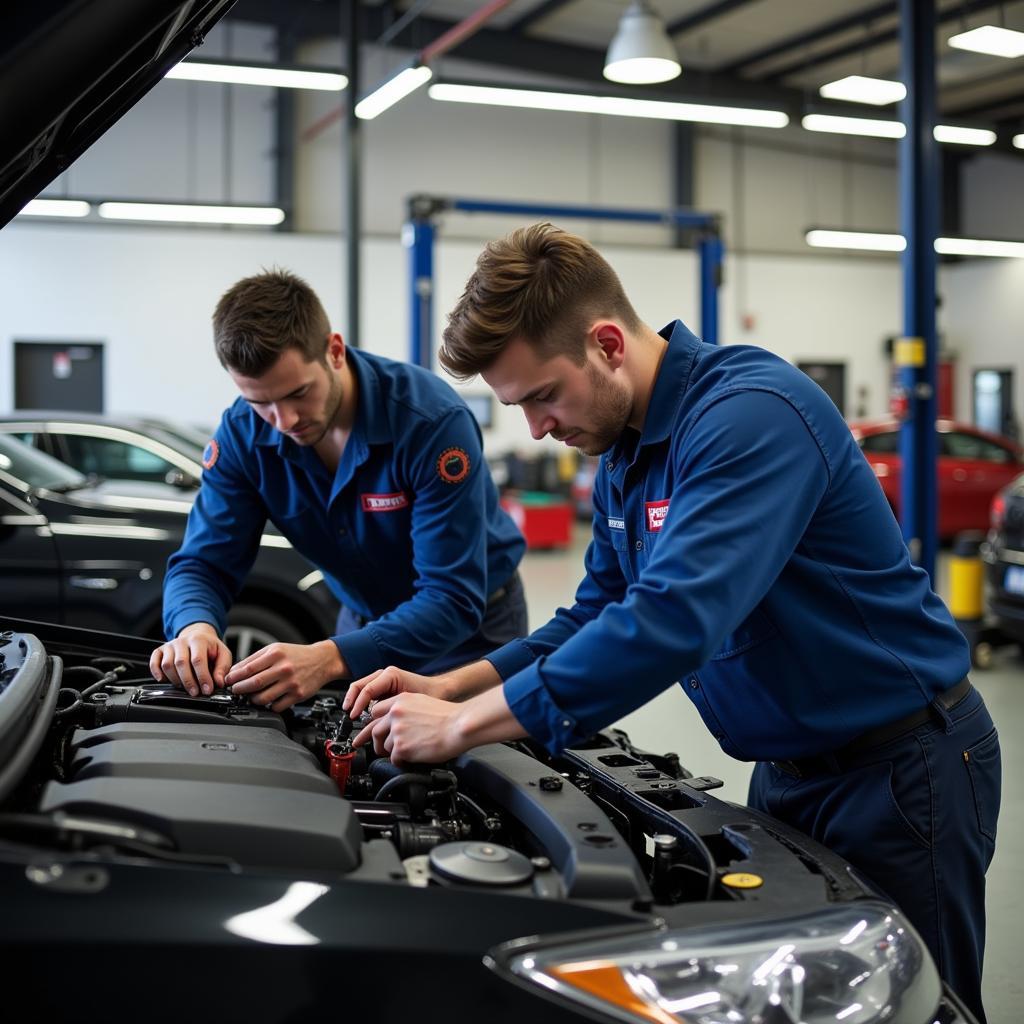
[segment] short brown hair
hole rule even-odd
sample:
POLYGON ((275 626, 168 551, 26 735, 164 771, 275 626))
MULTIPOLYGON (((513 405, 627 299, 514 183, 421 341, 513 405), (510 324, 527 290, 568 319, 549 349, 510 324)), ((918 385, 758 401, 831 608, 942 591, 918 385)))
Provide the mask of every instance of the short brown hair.
POLYGON ((540 348, 546 357, 564 354, 581 366, 585 358, 584 340, 589 321, 602 316, 617 316, 633 331, 641 324, 612 267, 586 240, 547 223, 537 223, 488 244, 480 256, 463 294, 449 316, 438 358, 447 371, 459 380, 468 380, 492 364, 512 339, 521 337, 540 348))
POLYGON ((290 272, 276 268, 239 281, 222 296, 213 315, 214 339, 218 357, 224 367, 248 377, 257 377, 269 370, 284 351, 291 347, 299 349, 307 362, 325 360, 330 330, 330 323, 319 299, 307 283, 290 272))

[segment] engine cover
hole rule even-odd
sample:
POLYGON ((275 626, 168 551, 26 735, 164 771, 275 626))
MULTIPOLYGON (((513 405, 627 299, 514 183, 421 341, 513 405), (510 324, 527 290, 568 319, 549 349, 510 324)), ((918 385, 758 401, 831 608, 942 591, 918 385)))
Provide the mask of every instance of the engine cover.
POLYGON ((91 815, 143 826, 167 836, 182 853, 229 857, 242 866, 347 872, 359 864, 362 831, 357 818, 310 752, 274 728, 240 727, 227 723, 126 722, 75 731, 70 739, 68 783, 49 782, 43 791, 40 810, 91 815))

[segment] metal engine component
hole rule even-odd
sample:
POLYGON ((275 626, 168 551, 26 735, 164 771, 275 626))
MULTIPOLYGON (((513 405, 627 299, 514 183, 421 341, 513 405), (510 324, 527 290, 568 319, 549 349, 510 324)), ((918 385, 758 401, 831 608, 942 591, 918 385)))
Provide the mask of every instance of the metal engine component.
POLYGON ((506 886, 523 884, 531 879, 535 869, 530 860, 522 854, 498 844, 474 841, 464 841, 440 844, 429 853, 429 862, 432 873, 437 877, 446 881, 488 886, 506 886))

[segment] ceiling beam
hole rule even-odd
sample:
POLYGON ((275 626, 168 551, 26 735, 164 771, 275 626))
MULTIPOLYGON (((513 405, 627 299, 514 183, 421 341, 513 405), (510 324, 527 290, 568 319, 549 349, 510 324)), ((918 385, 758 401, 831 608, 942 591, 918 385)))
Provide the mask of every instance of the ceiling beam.
POLYGON ((555 13, 574 0, 545 0, 509 25, 509 30, 518 34, 522 34, 536 23, 555 13))
POLYGON ((785 38, 767 47, 743 56, 728 64, 721 66, 718 70, 725 74, 734 74, 746 67, 755 65, 790 51, 804 48, 831 36, 850 30, 878 18, 897 13, 897 4, 892 0, 887 0, 872 7, 822 24, 799 35, 785 38))
MULTIPOLYGON (((602 85, 606 90, 611 85, 603 76, 605 50, 514 34, 502 29, 485 28, 460 44, 454 53, 461 59, 515 69, 529 73, 557 76, 602 85)), ((751 82, 711 71, 695 70, 679 81, 644 87, 644 94, 652 98, 754 103, 758 106, 774 105, 791 113, 798 111, 802 92, 785 86, 759 83, 753 88, 751 82)), ((281 27, 282 20, 298 38, 338 37, 340 22, 332 5, 296 0, 286 5, 269 0, 240 0, 232 12, 239 20, 258 21, 281 27)), ((435 39, 454 26, 455 22, 422 16, 397 35, 389 45, 419 51, 427 40, 435 39)), ((363 6, 361 33, 364 39, 376 39, 387 26, 388 17, 379 7, 363 6)))
POLYGON ((726 15, 734 10, 750 4, 756 0, 719 0, 688 16, 683 17, 668 25, 666 30, 669 36, 674 36, 697 28, 706 23, 726 15))
MULTIPOLYGON (((799 60, 765 76, 755 76, 758 80, 777 81, 794 74, 882 45, 898 40, 899 36, 899 25, 895 27, 878 32, 857 40, 799 60)), ((958 5, 952 8, 936 13, 936 24, 942 24, 964 17, 964 6, 958 5)), ((979 0, 970 6, 969 13, 974 15, 989 9, 1001 6, 1001 0, 979 0)))

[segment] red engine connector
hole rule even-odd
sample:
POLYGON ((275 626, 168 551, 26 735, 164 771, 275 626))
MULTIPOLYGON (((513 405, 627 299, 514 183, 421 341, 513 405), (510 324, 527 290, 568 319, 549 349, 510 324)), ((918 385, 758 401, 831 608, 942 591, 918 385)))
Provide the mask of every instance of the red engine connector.
POLYGON ((347 740, 328 740, 325 744, 325 751, 328 763, 330 776, 335 782, 341 795, 343 795, 350 775, 352 762, 355 756, 351 743, 347 740))

